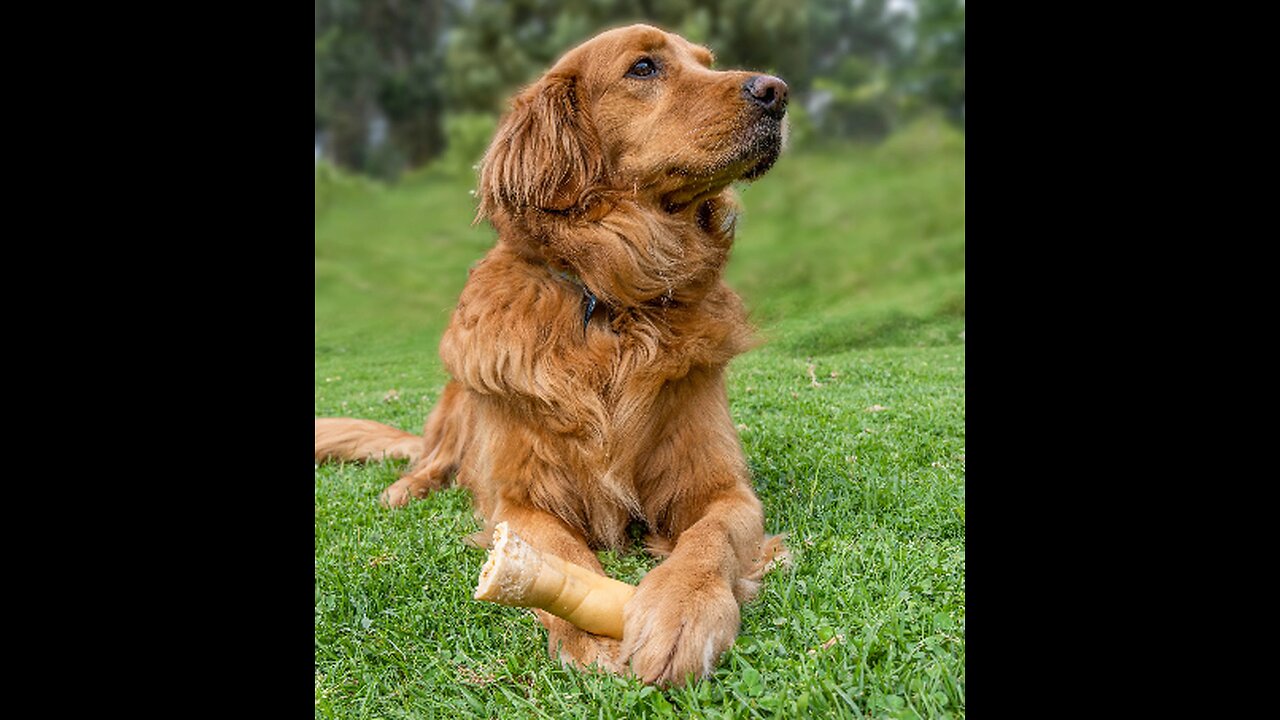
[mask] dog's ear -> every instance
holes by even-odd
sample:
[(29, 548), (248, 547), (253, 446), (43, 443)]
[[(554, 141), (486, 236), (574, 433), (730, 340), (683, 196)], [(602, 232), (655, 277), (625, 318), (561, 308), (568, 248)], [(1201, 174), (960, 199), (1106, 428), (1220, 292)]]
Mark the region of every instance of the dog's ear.
[(482, 162), (479, 184), (480, 217), (491, 217), (499, 206), (515, 211), (533, 208), (561, 212), (579, 205), (588, 191), (603, 175), (603, 161), (598, 138), (587, 114), (579, 101), (576, 78), (570, 75), (548, 75), (516, 97), (511, 111), (502, 121)]

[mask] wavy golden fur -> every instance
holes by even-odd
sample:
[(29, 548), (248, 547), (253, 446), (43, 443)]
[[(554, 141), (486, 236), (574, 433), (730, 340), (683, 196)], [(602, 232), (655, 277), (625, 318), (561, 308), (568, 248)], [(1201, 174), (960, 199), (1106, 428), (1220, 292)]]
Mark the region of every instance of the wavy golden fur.
[(739, 605), (754, 596), (767, 564), (785, 551), (778, 538), (764, 534), (762, 507), (753, 490), (727, 402), (724, 374), (727, 363), (754, 343), (742, 301), (721, 280), (733, 239), (737, 208), (730, 183), (758, 177), (771, 167), (781, 150), (787, 89), (782, 80), (758, 73), (712, 70), (710, 51), (652, 26), (636, 25), (605, 32), (568, 53), (540, 79), (515, 98), (483, 160), (479, 181), (479, 214), (497, 229), (498, 243), (472, 271), (440, 344), (440, 356), (452, 378), (419, 437), (367, 420), (316, 419), (316, 460), (408, 457), (412, 470), (382, 493), (384, 504), (397, 507), (454, 481), (470, 490), (485, 526), (481, 542), (503, 520), (537, 547), (603, 573), (593, 549), (624, 547), (631, 523), (644, 524), (649, 551), (667, 559), (644, 577), (626, 610), (623, 642), (590, 634), (538, 610), (553, 654), (576, 664), (633, 673), (647, 682), (678, 684), (708, 674), (739, 632)]

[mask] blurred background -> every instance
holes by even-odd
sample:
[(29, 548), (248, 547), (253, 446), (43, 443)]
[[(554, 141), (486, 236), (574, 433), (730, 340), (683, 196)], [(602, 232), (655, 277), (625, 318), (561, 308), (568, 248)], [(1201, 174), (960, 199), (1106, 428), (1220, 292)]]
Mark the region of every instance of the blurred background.
[(712, 48), (720, 69), (749, 69), (777, 74), (790, 85), (789, 144), (774, 168), (761, 180), (739, 188), (743, 209), (726, 280), (742, 295), (773, 352), (800, 359), (857, 349), (963, 345), (965, 302), (965, 3), (953, 0), (317, 0), (315, 7), (315, 301), (318, 398), (327, 377), (350, 377), (363, 362), (372, 378), (402, 360), (427, 387), (444, 377), (434, 350), (470, 268), (495, 242), (488, 224), (474, 225), (476, 167), (513, 92), (536, 79), (566, 51), (604, 29), (639, 21), (657, 25)]
[(922, 115), (933, 111), (963, 130), (965, 118), (965, 0), (317, 0), (315, 6), (315, 159), (387, 180), (440, 158), (452, 144), (475, 142), (478, 129), (499, 113), (514, 90), (536, 78), (565, 51), (602, 30), (635, 21), (654, 24), (714, 49), (718, 68), (760, 70), (783, 77), (792, 92), (791, 124), (798, 145), (819, 137), (878, 141)]

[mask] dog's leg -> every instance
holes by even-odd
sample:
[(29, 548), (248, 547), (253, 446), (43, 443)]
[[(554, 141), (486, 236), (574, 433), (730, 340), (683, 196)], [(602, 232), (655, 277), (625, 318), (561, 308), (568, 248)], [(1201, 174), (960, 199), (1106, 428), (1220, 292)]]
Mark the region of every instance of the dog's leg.
[(445, 487), (457, 470), (466, 444), (469, 410), (466, 393), (458, 383), (450, 382), (445, 388), (440, 399), (424, 424), (423, 439), (425, 453), (410, 471), (384, 490), (379, 497), (380, 502), (387, 507), (405, 506), (411, 499), (425, 497), (428, 493)]
[(664, 439), (653, 445), (638, 484), (647, 489), (647, 510), (655, 536), (650, 545), (671, 550), (667, 559), (641, 579), (635, 595), (624, 608), (622, 660), (644, 682), (674, 686), (711, 673), (722, 653), (732, 645), (739, 631), (740, 604), (754, 596), (768, 559), (780, 549), (780, 543), (764, 535), (763, 508), (751, 485), (749, 473), (728, 408), (722, 379), (709, 375), (673, 388), (679, 411), (669, 416)]
[(625, 608), (623, 662), (629, 659), (632, 672), (648, 683), (680, 686), (689, 678), (710, 675), (720, 655), (733, 644), (740, 626), (740, 604), (754, 588), (751, 582), (742, 582), (759, 563), (758, 556), (765, 543), (761, 505), (749, 486), (728, 488), (701, 502), (694, 521), (680, 532), (671, 556), (642, 579), (636, 594)]
[[(602, 575), (604, 571), (595, 553), (591, 550), (582, 534), (551, 514), (534, 508), (503, 503), (492, 520), (494, 524), (504, 521), (527, 542), (538, 550), (555, 555)], [(615, 639), (586, 632), (566, 621), (539, 609), (534, 609), (537, 618), (548, 630), (548, 653), (564, 662), (585, 668), (596, 665), (612, 672), (620, 671), (617, 659), (620, 642)]]

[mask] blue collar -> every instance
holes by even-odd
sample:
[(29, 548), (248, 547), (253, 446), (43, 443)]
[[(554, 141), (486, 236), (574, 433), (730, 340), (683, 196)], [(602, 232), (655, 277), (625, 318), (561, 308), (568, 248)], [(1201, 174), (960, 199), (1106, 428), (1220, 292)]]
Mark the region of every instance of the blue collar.
[(584, 339), (586, 338), (589, 322), (598, 304), (598, 298), (578, 276), (563, 270), (552, 268), (550, 269), (559, 277), (580, 288), (583, 296), (583, 329)]

